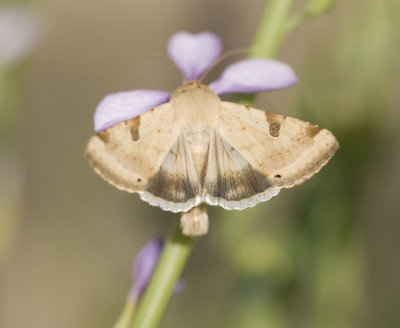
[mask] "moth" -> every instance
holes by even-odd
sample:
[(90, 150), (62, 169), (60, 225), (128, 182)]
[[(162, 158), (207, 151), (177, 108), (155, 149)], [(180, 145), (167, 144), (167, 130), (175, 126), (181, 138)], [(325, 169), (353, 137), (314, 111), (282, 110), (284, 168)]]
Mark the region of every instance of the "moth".
[(122, 190), (133, 193), (139, 193), (141, 199), (166, 211), (185, 212), (203, 203), (221, 206), (228, 210), (248, 208), (277, 195), (282, 188), (290, 188), (301, 183), (319, 171), (333, 155), (338, 148), (338, 142), (331, 132), (316, 125), (297, 119), (221, 100), (210, 88), (198, 81), (194, 81), (185, 84), (174, 91), (169, 102), (156, 107), (139, 116), (117, 124), (98, 133), (90, 139), (85, 152), (90, 164), (99, 175), (111, 184)]

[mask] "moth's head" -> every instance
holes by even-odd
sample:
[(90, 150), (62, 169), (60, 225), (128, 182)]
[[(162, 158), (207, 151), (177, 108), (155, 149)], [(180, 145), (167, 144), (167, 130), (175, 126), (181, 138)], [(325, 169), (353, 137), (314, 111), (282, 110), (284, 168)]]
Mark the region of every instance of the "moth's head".
[(200, 96), (216, 97), (219, 99), (217, 95), (209, 88), (204, 84), (198, 81), (192, 81), (185, 84), (178, 88), (172, 93), (171, 100), (173, 100), (181, 96), (191, 96), (202, 97)]
[(198, 130), (202, 130), (214, 126), (218, 120), (217, 119), (221, 105), (221, 100), (212, 90), (202, 83), (198, 81), (191, 81), (176, 89), (172, 94), (170, 101), (180, 123), (187, 128), (192, 128)]

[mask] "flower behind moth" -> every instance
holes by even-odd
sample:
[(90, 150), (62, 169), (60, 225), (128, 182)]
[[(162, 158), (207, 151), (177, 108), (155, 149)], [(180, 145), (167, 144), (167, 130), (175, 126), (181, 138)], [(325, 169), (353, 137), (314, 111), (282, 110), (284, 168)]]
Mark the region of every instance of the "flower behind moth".
[[(255, 58), (241, 60), (226, 67), (219, 79), (210, 83), (209, 87), (217, 94), (236, 93), (255, 93), (286, 88), (296, 83), (297, 79), (292, 69), (284, 63), (272, 59)], [(167, 48), (169, 56), (183, 74), (185, 81), (199, 80), (204, 73), (213, 66), (221, 55), (222, 49), (222, 43), (216, 35), (210, 32), (202, 32), (198, 34), (192, 34), (182, 31), (173, 35), (169, 41)], [(159, 90), (149, 90), (140, 89), (131, 91), (121, 92), (108, 95), (97, 106), (94, 117), (94, 126), (96, 133), (118, 123), (138, 116), (151, 109), (168, 101), (170, 97), (169, 93)]]

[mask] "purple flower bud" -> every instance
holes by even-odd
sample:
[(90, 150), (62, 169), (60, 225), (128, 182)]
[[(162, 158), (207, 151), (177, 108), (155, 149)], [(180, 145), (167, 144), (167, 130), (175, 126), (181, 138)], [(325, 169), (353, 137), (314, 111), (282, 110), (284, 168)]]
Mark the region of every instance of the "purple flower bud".
[(134, 263), (133, 270), (133, 284), (131, 288), (129, 293), (128, 298), (131, 302), (135, 303), (139, 300), (141, 295), (149, 283), (157, 264), (163, 248), (164, 242), (160, 239), (153, 239), (145, 244), (141, 249), (138, 254)]
[[(132, 285), (128, 295), (128, 300), (133, 303), (137, 303), (145, 290), (151, 279), (160, 257), (164, 246), (164, 241), (158, 238), (155, 238), (146, 243), (141, 249), (138, 254), (136, 258), (134, 263), (132, 275), (133, 279), (133, 285)], [(184, 284), (180, 279), (176, 284), (173, 292), (177, 293), (181, 292), (184, 288)]]

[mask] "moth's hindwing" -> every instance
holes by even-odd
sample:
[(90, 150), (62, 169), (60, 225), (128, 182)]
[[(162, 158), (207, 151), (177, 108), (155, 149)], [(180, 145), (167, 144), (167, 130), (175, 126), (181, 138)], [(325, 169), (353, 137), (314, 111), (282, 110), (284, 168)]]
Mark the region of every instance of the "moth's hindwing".
[(208, 158), (205, 176), (203, 184), (205, 191), (205, 201), (211, 205), (219, 205), (227, 209), (241, 209), (255, 205), (260, 202), (267, 200), (278, 193), (279, 189), (274, 188), (273, 184), (261, 173), (254, 169), (244, 157), (215, 131), (211, 140), (208, 154)]
[(177, 141), (169, 151), (162, 163), (159, 169), (154, 175), (146, 187), (145, 191), (140, 195), (142, 199), (155, 206), (158, 206), (165, 210), (176, 212), (187, 211), (191, 208), (201, 203), (201, 198), (202, 188), (200, 179), (194, 163), (191, 151), (188, 147), (186, 139), (184, 135), (180, 135)]

